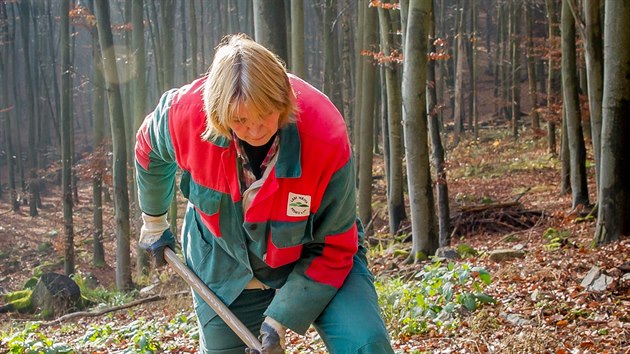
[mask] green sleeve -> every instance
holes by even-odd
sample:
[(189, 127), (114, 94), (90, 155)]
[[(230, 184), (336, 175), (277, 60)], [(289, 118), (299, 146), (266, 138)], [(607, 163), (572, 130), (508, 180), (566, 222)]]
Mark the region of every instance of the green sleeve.
[(168, 122), (169, 111), (172, 100), (178, 90), (174, 89), (167, 92), (162, 96), (156, 109), (147, 116), (136, 135), (135, 156), (136, 175), (140, 207), (143, 212), (152, 215), (161, 215), (167, 212), (174, 193), (175, 176), (177, 168)]

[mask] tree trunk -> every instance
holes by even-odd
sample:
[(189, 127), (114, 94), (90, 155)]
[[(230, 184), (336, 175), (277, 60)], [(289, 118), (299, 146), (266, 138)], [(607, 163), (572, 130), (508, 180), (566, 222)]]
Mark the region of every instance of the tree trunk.
[(462, 6), (458, 9), (459, 13), (456, 15), (458, 16), (457, 35), (456, 41), (457, 45), (456, 62), (455, 86), (454, 117), (454, 135), (456, 143), (460, 141), (460, 135), (464, 130), (465, 113), (464, 76), (466, 59), (464, 23), (465, 16), (464, 15), (468, 0), (464, 0), (459, 2)]
[(513, 139), (518, 139), (518, 130), (519, 132), (521, 106), (520, 101), (520, 30), (521, 2), (516, 2), (511, 4), (510, 13), (511, 39), (510, 37), (511, 49), (511, 83), (511, 99), (512, 129)]
[(70, 107), (72, 91), (71, 82), (70, 51), (70, 37), (69, 18), (70, 0), (62, 0), (61, 6), (60, 23), (61, 77), (62, 92), (61, 101), (61, 143), (62, 175), (62, 201), (63, 207), (64, 229), (65, 248), (64, 257), (64, 271), (67, 276), (74, 274), (75, 267), (74, 250), (73, 213), (72, 184), (72, 158), (71, 151), (72, 139), (72, 119)]
[(130, 267), (130, 244), (129, 235), (130, 231), (129, 218), (129, 206), (127, 178), (126, 141), (125, 135), (123, 109), (118, 80), (118, 73), (111, 29), (108, 1), (104, 0), (95, 0), (95, 11), (104, 71), (108, 98), (110, 118), (112, 132), (113, 154), (113, 180), (115, 211), (116, 235), (116, 285), (119, 290), (128, 290), (132, 287)]
[(28, 145), (29, 167), (29, 174), (28, 183), (30, 194), (29, 206), (30, 208), (29, 215), (33, 217), (38, 215), (39, 189), (39, 179), (37, 173), (39, 166), (38, 160), (39, 158), (37, 151), (37, 130), (38, 124), (37, 117), (35, 113), (36, 99), (35, 91), (33, 85), (30, 50), (31, 44), (30, 28), (31, 24), (31, 18), (30, 1), (23, 1), (17, 4), (19, 10), (20, 16), (21, 33), (23, 41), (23, 45), (25, 84), (28, 95), (23, 103), (25, 107), (29, 123), (28, 127)]
[(630, 153), (630, 144), (625, 140), (630, 132), (630, 122), (627, 117), (630, 107), (630, 47), (619, 43), (630, 43), (630, 33), (627, 29), (630, 25), (630, 1), (611, 1), (606, 3), (605, 8), (604, 39), (604, 82), (602, 110), (603, 116), (601, 142), (601, 166), (599, 186), (599, 203), (597, 223), (594, 242), (599, 245), (617, 240), (623, 235), (630, 235), (630, 186), (628, 182), (630, 175), (630, 164), (626, 161)]
[[(146, 62), (144, 36), (144, 19), (143, 12), (144, 0), (133, 0), (132, 9), (132, 22), (133, 26), (132, 37), (132, 47), (135, 54), (136, 52), (135, 69), (136, 74), (132, 83), (133, 91), (133, 133), (131, 141), (135, 141), (135, 133), (139, 128), (146, 114)], [(147, 275), (149, 267), (149, 260), (147, 254), (136, 245), (137, 264), (136, 262), (136, 273), (139, 275)], [(141, 211), (138, 206), (137, 198), (136, 183), (131, 183), (132, 193), (131, 198), (135, 207), (132, 212), (133, 230), (140, 230)], [(190, 69), (191, 73), (196, 72), (196, 60), (193, 59), (193, 63)], [(196, 27), (196, 23), (192, 21), (191, 25), (193, 32)], [(131, 169), (132, 173), (132, 179), (135, 180), (135, 169)], [(196, 34), (193, 38), (193, 46), (196, 46)], [(191, 57), (196, 58), (197, 53), (194, 50)], [(194, 12), (192, 8), (190, 12)]]
[[(361, 100), (363, 96), (363, 84), (362, 77), (364, 65), (368, 65), (367, 60), (362, 54), (356, 55), (355, 78), (354, 113), (352, 118), (351, 131), (351, 140), (354, 151), (354, 156), (356, 169), (358, 172), (358, 166), (360, 146), (361, 105)], [(357, 28), (365, 28), (367, 5), (365, 1), (360, 1), (358, 4), (358, 21)], [(364, 35), (365, 31), (355, 31), (355, 41), (357, 44), (355, 50), (358, 54), (366, 48), (366, 44), (364, 41)]]
[(596, 184), (599, 183), (600, 167), (600, 162), (602, 118), (603, 78), (604, 67), (603, 64), (603, 41), (601, 23), (601, 15), (600, 6), (604, 5), (599, 1), (593, 0), (583, 0), (585, 19), (585, 37), (583, 41), (585, 52), (586, 69), (588, 85), (588, 94), (590, 117), (591, 137), (595, 166)]
[(0, 104), (0, 112), (3, 112), (4, 118), (4, 132), (7, 169), (7, 177), (10, 203), (13, 212), (19, 211), (19, 203), (17, 195), (14, 160), (15, 153), (13, 147), (13, 141), (11, 123), (14, 109), (9, 102), (9, 77), (11, 70), (9, 64), (10, 39), (6, 1), (0, 4), (0, 70), (2, 86), (2, 104)]
[[(445, 162), (445, 154), (440, 133), (439, 115), (436, 111), (437, 102), (436, 83), (435, 73), (436, 69), (435, 60), (429, 60), (427, 63), (428, 67), (427, 76), (427, 101), (428, 127), (432, 151), (432, 162), (436, 177), (436, 189), (438, 216), (439, 247), (445, 247), (450, 245), (450, 213), (449, 206), (447, 176)], [(436, 52), (436, 48), (434, 43), (435, 33), (435, 12), (432, 10), (431, 21), (431, 34), (429, 37), (429, 47), (432, 53)], [(476, 0), (473, 0), (473, 8), (475, 5)], [(472, 99), (476, 102), (474, 95)]]
[(304, 64), (304, 0), (291, 0), (291, 61), (290, 59), (291, 67), (291, 71), (296, 75), (303, 78), (305, 73)]
[[(402, 116), (402, 109), (401, 86), (398, 79), (399, 77), (398, 63), (390, 61), (386, 61), (382, 65), (385, 72), (385, 76), (387, 116), (386, 118), (387, 126), (383, 125), (388, 134), (386, 141), (388, 142), (388, 164), (386, 164), (388, 181), (387, 195), (389, 216), (389, 222), (390, 234), (396, 235), (401, 223), (405, 217), (405, 213), (403, 193), (403, 165), (402, 142), (402, 127), (400, 123)], [(394, 33), (390, 19), (390, 10), (381, 8), (378, 11), (379, 17), (381, 46), (383, 53), (386, 58), (391, 56), (394, 42), (390, 33)]]
[(548, 41), (549, 45), (548, 52), (548, 63), (547, 98), (547, 118), (548, 140), (548, 149), (550, 154), (555, 155), (557, 150), (556, 135), (556, 128), (555, 115), (557, 100), (560, 88), (559, 81), (559, 72), (557, 68), (557, 57), (553, 53), (559, 36), (559, 32), (557, 10), (557, 0), (545, 0), (547, 10), (548, 26)]
[(586, 156), (579, 103), (577, 80), (575, 32), (575, 21), (569, 7), (568, 0), (563, 0), (561, 15), (562, 35), (561, 47), (562, 49), (562, 77), (563, 105), (565, 114), (568, 143), (570, 158), (570, 166), (572, 201), (572, 207), (575, 208), (579, 205), (589, 205), (586, 169)]
[(533, 0), (531, 0), (523, 5), (525, 8), (525, 19), (527, 40), (526, 43), (527, 67), (528, 83), (530, 103), (531, 105), (529, 116), (532, 128), (536, 130), (540, 128), (540, 117), (538, 113), (537, 84), (536, 61), (534, 53), (533, 26), (532, 6), (534, 6)]
[[(478, 114), (477, 85), (477, 74), (478, 70), (477, 63), (477, 44), (478, 38), (477, 36), (478, 32), (477, 25), (478, 13), (477, 0), (472, 0), (471, 5), (472, 28), (471, 45), (471, 76), (470, 74), (471, 82), (471, 107), (472, 127), (475, 139), (479, 139)], [(429, 63), (431, 72), (428, 74), (434, 76), (431, 80), (435, 81), (434, 63)], [(427, 110), (431, 116), (430, 121), (433, 117), (432, 109)], [(434, 28), (433, 21), (432, 19), (432, 27)], [(440, 235), (440, 240), (442, 240), (442, 235)]]
[(256, 41), (266, 47), (286, 62), (288, 62), (288, 57), (286, 33), (285, 6), (283, 1), (275, 1), (253, 0), (254, 12), (254, 19), (255, 37)]
[[(374, 118), (376, 79), (376, 71), (375, 66), (367, 62), (363, 64), (362, 84), (361, 112), (359, 116), (361, 120), (360, 126), (359, 159), (359, 167), (358, 212), (362, 222), (369, 223), (372, 217), (371, 203), (372, 191), (373, 142), (374, 126)], [(369, 48), (373, 43), (378, 43), (377, 22), (377, 10), (373, 8), (367, 8), (365, 15), (365, 23), (363, 29), (363, 41), (365, 48)], [(369, 56), (364, 60), (372, 60)]]
[(433, 255), (439, 244), (439, 240), (430, 175), (425, 85), (421, 85), (417, 83), (426, 83), (427, 63), (427, 43), (432, 5), (430, 1), (412, 0), (409, 5), (407, 27), (405, 38), (402, 91), (403, 109), (403, 123), (409, 193), (409, 200), (411, 212), (412, 240), (412, 249), (408, 261), (416, 262), (428, 256)]

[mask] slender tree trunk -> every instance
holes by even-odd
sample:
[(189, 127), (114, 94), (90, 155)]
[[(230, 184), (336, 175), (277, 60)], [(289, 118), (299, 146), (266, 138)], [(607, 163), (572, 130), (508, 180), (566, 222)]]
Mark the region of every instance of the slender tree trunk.
[(192, 65), (188, 79), (190, 81), (197, 77), (199, 74), (198, 58), (199, 54), (198, 49), (197, 21), (196, 15), (195, 0), (189, 0), (190, 27), (191, 45), (191, 65)]
[[(432, 162), (436, 177), (436, 189), (438, 216), (439, 236), (439, 247), (445, 247), (450, 245), (450, 213), (449, 206), (447, 176), (445, 162), (445, 155), (440, 132), (439, 116), (436, 110), (437, 102), (436, 83), (435, 73), (436, 69), (435, 60), (430, 60), (427, 62), (428, 68), (427, 75), (427, 87), (426, 85), (427, 98), (428, 127), (432, 152)], [(435, 12), (431, 13), (431, 34), (429, 37), (429, 47), (432, 53), (437, 50), (434, 43), (435, 29)], [(473, 94), (473, 99), (475, 103), (475, 111), (476, 109), (476, 100)], [(473, 7), (475, 7), (476, 0), (473, 0)]]
[(630, 131), (630, 121), (627, 116), (630, 111), (630, 47), (619, 43), (630, 43), (630, 33), (627, 29), (630, 25), (630, 1), (608, 1), (605, 6), (604, 39), (604, 67), (601, 144), (601, 165), (599, 187), (599, 203), (597, 223), (594, 242), (599, 245), (617, 240), (623, 235), (630, 235), (630, 186), (627, 182), (630, 178), (630, 165), (627, 160), (630, 155), (630, 145), (626, 140)]
[(2, 90), (0, 110), (4, 116), (4, 133), (7, 168), (7, 176), (10, 202), (13, 213), (19, 211), (20, 205), (17, 196), (15, 173), (15, 152), (13, 148), (13, 141), (11, 123), (14, 109), (9, 101), (9, 78), (11, 70), (9, 63), (10, 57), (9, 52), (12, 39), (9, 30), (8, 15), (7, 13), (6, 2), (0, 2), (0, 70)]
[[(360, 54), (356, 56), (355, 77), (354, 113), (351, 126), (352, 127), (351, 131), (352, 145), (354, 149), (354, 155), (357, 172), (358, 170), (358, 166), (360, 147), (361, 106), (361, 100), (363, 96), (363, 66), (368, 65), (366, 57)], [(357, 28), (364, 29), (366, 20), (367, 4), (364, 0), (358, 3), (358, 23)], [(361, 53), (366, 47), (363, 35), (366, 31), (355, 31), (355, 41), (357, 44), (356, 52)]]
[[(472, 118), (474, 135), (475, 139), (479, 138), (478, 114), (477, 85), (477, 74), (478, 70), (477, 59), (477, 47), (478, 35), (477, 23), (478, 13), (477, 0), (472, 0), (471, 6), (472, 22), (471, 52), (472, 59), (471, 60), (471, 111), (470, 113)], [(433, 72), (428, 74), (433, 76), (433, 81), (435, 81), (435, 73), (433, 68), (434, 64), (431, 62), (429, 70), (433, 70)], [(427, 111), (433, 116), (432, 109)], [(440, 235), (440, 240), (442, 240), (442, 235)], [(439, 200), (438, 205), (439, 207)]]
[[(133, 50), (136, 54), (136, 75), (132, 83), (133, 91), (133, 133), (132, 138), (135, 137), (135, 133), (139, 128), (146, 113), (146, 62), (144, 36), (144, 21), (143, 12), (144, 0), (133, 0), (132, 9), (132, 22), (133, 26), (132, 39), (132, 46)], [(136, 266), (136, 273), (139, 275), (147, 275), (149, 267), (149, 260), (147, 254), (138, 246), (136, 246), (137, 261)], [(133, 206), (134, 204), (132, 221), (133, 220), (134, 230), (140, 230), (141, 213), (137, 199), (136, 183), (131, 183)], [(196, 72), (196, 57), (197, 53), (193, 50), (192, 54), (193, 60), (193, 64), (190, 69), (190, 73)], [(193, 46), (196, 46), (196, 36), (193, 36)], [(135, 169), (131, 169), (133, 178), (135, 181)], [(193, 22), (191, 26), (194, 30), (197, 24)], [(194, 12), (192, 8), (190, 12)]]
[(557, 68), (557, 56), (553, 53), (557, 48), (557, 42), (560, 34), (559, 32), (557, 10), (557, 0), (545, 0), (547, 10), (548, 26), (548, 41), (549, 45), (548, 52), (548, 63), (547, 98), (547, 115), (548, 143), (548, 149), (550, 154), (555, 155), (557, 150), (556, 135), (556, 126), (555, 115), (557, 102), (557, 98), (559, 94), (560, 87), (559, 82), (559, 72)]
[(33, 217), (38, 215), (38, 211), (37, 207), (39, 199), (39, 181), (37, 171), (39, 166), (37, 148), (37, 117), (35, 113), (36, 98), (33, 84), (30, 52), (31, 44), (30, 39), (31, 13), (29, 1), (21, 1), (18, 5), (20, 16), (21, 33), (23, 41), (23, 45), (25, 84), (28, 94), (25, 104), (26, 114), (29, 121), (28, 138), (29, 174), (28, 184), (30, 193), (30, 200), (29, 204), (30, 210), (29, 214)]
[(108, 4), (107, 0), (96, 0), (95, 7), (100, 46), (103, 57), (103, 65), (108, 96), (110, 119), (112, 132), (113, 154), (113, 176), (116, 230), (116, 282), (118, 290), (128, 290), (132, 287), (130, 267), (130, 244), (129, 205), (127, 179), (126, 141), (124, 123), (123, 108), (118, 81), (118, 71), (116, 63)]
[[(372, 195), (372, 176), (373, 154), (374, 114), (375, 105), (376, 73), (375, 67), (370, 63), (364, 63), (362, 77), (362, 89), (361, 108), (360, 140), (359, 167), (358, 212), (362, 222), (369, 223), (372, 217), (371, 199)], [(363, 42), (367, 47), (374, 43), (378, 43), (377, 20), (377, 10), (373, 8), (367, 8), (365, 16), (365, 26), (363, 29)]]
[(525, 19), (527, 40), (526, 45), (528, 83), (529, 85), (529, 95), (531, 107), (529, 115), (533, 129), (540, 129), (540, 119), (537, 108), (538, 108), (537, 89), (536, 60), (534, 54), (533, 25), (532, 7), (535, 3), (531, 0), (522, 5), (525, 7)]
[(62, 90), (61, 111), (61, 128), (62, 186), (63, 214), (64, 218), (64, 237), (65, 241), (64, 268), (65, 274), (69, 276), (74, 274), (75, 261), (74, 256), (73, 208), (72, 189), (72, 161), (71, 148), (72, 140), (71, 135), (72, 131), (71, 127), (72, 121), (70, 106), (72, 89), (71, 87), (70, 46), (69, 16), (70, 0), (62, 0), (60, 17), (61, 63), (62, 74), (61, 77)]
[(602, 2), (594, 0), (583, 0), (585, 19), (585, 37), (583, 41), (585, 49), (586, 72), (588, 80), (588, 95), (590, 116), (591, 138), (595, 164), (596, 186), (599, 182), (600, 168), (600, 162), (602, 118), (603, 82), (603, 74), (604, 70), (603, 61), (603, 40), (601, 22), (601, 15), (600, 6), (603, 6)]
[(586, 153), (581, 120), (576, 73), (577, 72), (576, 63), (575, 24), (574, 18), (569, 8), (568, 0), (563, 0), (562, 11), (562, 40), (561, 44), (562, 52), (562, 85), (565, 116), (570, 157), (570, 167), (572, 199), (573, 200), (572, 207), (575, 208), (579, 205), (589, 205), (589, 201), (586, 171)]
[(432, 6), (431, 1), (411, 0), (409, 4), (407, 27), (405, 38), (404, 55), (404, 70), (402, 88), (404, 140), (407, 163), (407, 172), (409, 188), (409, 200), (411, 212), (412, 238), (412, 248), (408, 261), (416, 262), (434, 253), (439, 244), (439, 239), (430, 174), (425, 86), (417, 83), (426, 83), (427, 65), (427, 39), (430, 32), (429, 28)]
[[(333, 7), (332, 0), (325, 0), (324, 3), (323, 32), (322, 34), (323, 38), (323, 46), (324, 60), (323, 65), (324, 69), (323, 92), (332, 99), (333, 98), (334, 78), (334, 69), (337, 63), (334, 63), (333, 42), (333, 35), (332, 31), (333, 21)], [(341, 110), (341, 107), (336, 107), (340, 110)]]
[(512, 35), (510, 39), (511, 47), (511, 66), (512, 70), (511, 75), (511, 107), (513, 135), (514, 140), (518, 138), (520, 121), (521, 106), (520, 101), (520, 29), (521, 3), (511, 3), (510, 15), (511, 31)]
[(460, 135), (464, 130), (465, 112), (464, 77), (466, 58), (464, 25), (465, 11), (467, 0), (464, 0), (459, 2), (462, 6), (458, 9), (458, 17), (457, 36), (456, 41), (457, 45), (456, 62), (455, 85), (454, 118), (454, 135), (456, 143), (460, 141)]
[[(401, 84), (398, 80), (399, 76), (399, 64), (391, 61), (387, 61), (382, 64), (385, 72), (385, 82), (386, 90), (380, 89), (387, 92), (386, 99), (387, 115), (386, 119), (387, 125), (383, 125), (388, 134), (387, 141), (389, 146), (385, 149), (389, 152), (387, 179), (388, 183), (387, 193), (389, 217), (389, 228), (392, 235), (397, 234), (401, 223), (405, 217), (405, 213), (403, 193), (403, 182), (402, 127), (400, 123), (402, 119), (402, 109)], [(383, 9), (381, 6), (378, 11), (379, 16), (381, 47), (385, 57), (389, 57), (392, 53), (392, 49), (394, 44), (391, 33), (395, 32), (391, 26), (390, 15), (391, 10)]]
[(305, 73), (304, 64), (304, 0), (291, 0), (291, 62), (291, 71), (296, 75), (303, 78)]

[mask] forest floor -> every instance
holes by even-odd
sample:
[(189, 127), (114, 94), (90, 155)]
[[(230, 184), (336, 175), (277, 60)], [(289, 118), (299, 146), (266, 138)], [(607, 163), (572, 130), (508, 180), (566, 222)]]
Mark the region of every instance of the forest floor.
[[(548, 153), (545, 138), (527, 131), (516, 142), (503, 129), (483, 129), (478, 140), (469, 139), (448, 148), (448, 183), (452, 225), (457, 228), (450, 246), (466, 244), (474, 248), (479, 254), (455, 262), (486, 268), (493, 280), (483, 291), (498, 302), (462, 315), (459, 325), (450, 329), (430, 327), (422, 333), (392, 336), (392, 344), (398, 353), (630, 353), (630, 236), (598, 248), (592, 248), (595, 220), (585, 216), (590, 210), (571, 210), (571, 196), (560, 194), (560, 166), (556, 157)], [(38, 329), (30, 321), (41, 321), (32, 315), (12, 313), (0, 314), (0, 352), (10, 351), (16, 344), (18, 335), (49, 343), (64, 343), (78, 352), (106, 353), (139, 352), (152, 341), (159, 341), (158, 347), (167, 352), (195, 352), (197, 345), (190, 295), (170, 295), (188, 289), (173, 272), (167, 270), (149, 279), (133, 278), (139, 286), (157, 284), (150, 294), (161, 294), (166, 298), (98, 316), (76, 318), (53, 325), (43, 322)], [(29, 217), (27, 205), (18, 213), (12, 213), (5, 195), (0, 201), (0, 294), (21, 289), (25, 281), (38, 271), (63, 272), (63, 220), (59, 189), (50, 183), (43, 195), (43, 206), (38, 217)], [(376, 178), (373, 204), (375, 217), (370, 223), (370, 239), (374, 245), (369, 253), (371, 267), (378, 280), (400, 277), (410, 279), (431, 261), (405, 265), (411, 241), (388, 235), (383, 178)], [(106, 265), (98, 268), (91, 265), (91, 246), (92, 218), (89, 182), (80, 182), (80, 201), (74, 209), (74, 225), (77, 271), (85, 278), (89, 273), (98, 280), (101, 287), (113, 291), (115, 287), (115, 254), (114, 223), (111, 203), (105, 206), (105, 231)], [(318, 353), (326, 351), (312, 328), (305, 336), (291, 334), (288, 341), (291, 353)], [(580, 284), (595, 265), (613, 281), (599, 291), (589, 290)], [(499, 261), (488, 255), (499, 248), (523, 251), (523, 257)], [(520, 220), (524, 227), (516, 227), (502, 218), (501, 214)], [(382, 162), (375, 165), (375, 175), (383, 177)], [(595, 201), (594, 185), (590, 182), (591, 203)], [(496, 205), (504, 205), (502, 212), (489, 212)], [(132, 300), (121, 295), (120, 303)], [(526, 220), (528, 215), (538, 215), (533, 220)], [(593, 167), (589, 165), (591, 182)]]

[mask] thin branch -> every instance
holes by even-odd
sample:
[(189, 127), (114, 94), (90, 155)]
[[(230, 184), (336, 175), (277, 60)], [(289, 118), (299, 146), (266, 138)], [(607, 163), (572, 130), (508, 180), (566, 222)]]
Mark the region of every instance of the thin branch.
[(71, 313), (62, 316), (54, 320), (49, 321), (45, 322), (40, 322), (40, 326), (47, 326), (56, 325), (67, 320), (72, 319), (83, 317), (94, 317), (101, 316), (108, 313), (128, 308), (142, 304), (146, 303), (165, 299), (169, 297), (182, 295), (190, 293), (188, 291), (183, 291), (175, 293), (168, 295), (157, 295), (149, 297), (136, 300), (125, 304), (104, 309), (97, 311), (89, 312), (91, 311), (83, 311)]

